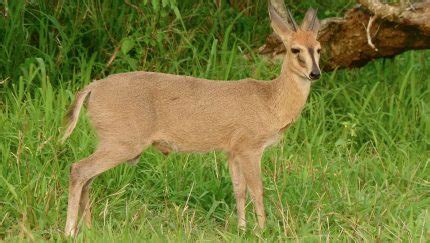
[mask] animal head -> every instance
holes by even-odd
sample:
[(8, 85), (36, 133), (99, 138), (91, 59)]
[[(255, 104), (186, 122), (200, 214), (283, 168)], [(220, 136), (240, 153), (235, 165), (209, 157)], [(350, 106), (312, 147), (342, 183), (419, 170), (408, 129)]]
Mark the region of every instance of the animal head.
[(284, 44), (287, 51), (287, 58), (290, 70), (302, 77), (311, 80), (316, 80), (320, 78), (321, 72), (319, 66), (319, 62), (321, 49), (321, 45), (317, 40), (318, 31), (320, 27), (320, 23), (317, 17), (317, 11), (313, 9), (308, 9), (302, 23), (299, 27), (296, 22), (281, 0), (282, 4), (277, 4), (276, 9), (269, 0), (269, 13), (271, 21), (271, 25), (277, 35), (280, 37)]

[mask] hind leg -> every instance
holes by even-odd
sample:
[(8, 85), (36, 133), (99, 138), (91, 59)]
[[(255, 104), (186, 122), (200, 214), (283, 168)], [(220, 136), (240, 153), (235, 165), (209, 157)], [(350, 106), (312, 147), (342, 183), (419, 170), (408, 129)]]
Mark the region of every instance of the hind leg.
[[(83, 212), (89, 203), (88, 198), (89, 180), (98, 175), (118, 165), (123, 162), (133, 158), (140, 154), (144, 147), (130, 144), (110, 143), (104, 143), (90, 156), (72, 165), (71, 170), (69, 184), (69, 193), (65, 234), (67, 236), (75, 236), (77, 232), (77, 224), (78, 220), (79, 206), (85, 204)], [(82, 195), (84, 200), (83, 204), (81, 204)], [(84, 185), (85, 186), (84, 195), (83, 193)]]
[(127, 161), (128, 164), (134, 166), (136, 166), (138, 163), (140, 159), (141, 154), (140, 156), (140, 154), (134, 158)]
[(86, 227), (91, 228), (92, 224), (91, 213), (91, 208), (89, 194), (92, 181), (92, 179), (91, 179), (83, 186), (82, 190), (82, 194), (80, 199), (79, 214), (80, 216), (78, 217), (83, 217), (84, 222), (86, 226)]
[(162, 153), (167, 156), (171, 152), (171, 148), (165, 144), (160, 142), (156, 142), (152, 144), (154, 145), (153, 146)]

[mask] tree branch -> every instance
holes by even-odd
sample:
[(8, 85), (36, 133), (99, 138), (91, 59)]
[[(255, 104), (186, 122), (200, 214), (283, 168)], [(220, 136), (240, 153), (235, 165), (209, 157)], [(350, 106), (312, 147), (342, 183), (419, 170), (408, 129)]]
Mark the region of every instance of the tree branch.
[(407, 8), (404, 8), (407, 6), (393, 6), (386, 4), (381, 3), (379, 0), (357, 0), (361, 5), (370, 11), (376, 16), (380, 18), (384, 19), (401, 24), (414, 25), (419, 28), (425, 31), (430, 31), (430, 1), (425, 1), (414, 4)]

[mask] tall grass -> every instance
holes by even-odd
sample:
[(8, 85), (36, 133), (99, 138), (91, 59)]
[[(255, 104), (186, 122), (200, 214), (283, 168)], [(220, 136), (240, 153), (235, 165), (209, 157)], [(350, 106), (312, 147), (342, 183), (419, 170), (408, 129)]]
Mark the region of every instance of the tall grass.
[[(152, 148), (145, 151), (136, 167), (122, 165), (103, 174), (94, 181), (92, 189), (94, 228), (81, 230), (78, 241), (134, 241), (138, 240), (173, 241), (289, 240), (424, 241), (430, 239), (430, 71), (429, 52), (409, 52), (390, 60), (374, 62), (361, 69), (325, 73), (322, 80), (313, 85), (309, 101), (300, 119), (286, 132), (283, 140), (265, 152), (262, 165), (265, 189), (265, 205), (268, 216), (268, 227), (263, 232), (253, 228), (256, 222), (251, 203), (247, 206), (249, 223), (247, 232), (237, 231), (235, 205), (230, 178), (223, 153), (173, 154), (166, 157)], [(87, 119), (82, 116), (71, 138), (63, 145), (58, 143), (62, 118), (75, 92), (93, 79), (122, 71), (143, 70), (184, 74), (217, 79), (238, 79), (247, 77), (270, 79), (279, 74), (279, 65), (268, 63), (252, 53), (253, 49), (261, 44), (269, 30), (265, 12), (265, 1), (257, 1), (249, 14), (225, 7), (220, 9), (202, 2), (183, 1), (176, 12), (167, 5), (156, 10), (151, 4), (141, 4), (142, 13), (119, 1), (78, 1), (72, 4), (10, 1), (8, 17), (2, 17), (0, 72), (2, 82), (0, 106), (0, 240), (61, 240), (66, 215), (68, 175), (71, 163), (91, 154), (96, 143)], [(336, 15), (342, 6), (322, 2), (323, 15)], [(315, 4), (310, 1), (297, 6), (297, 10)], [(244, 54), (250, 52), (251, 60), (244, 59)]]

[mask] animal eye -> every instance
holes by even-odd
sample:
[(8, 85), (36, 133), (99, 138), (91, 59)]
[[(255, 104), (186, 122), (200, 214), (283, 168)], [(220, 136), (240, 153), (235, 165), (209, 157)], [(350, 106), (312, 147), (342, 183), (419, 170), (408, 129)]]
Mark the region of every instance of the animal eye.
[(317, 53), (320, 54), (321, 50), (322, 49), (317, 49)]
[(300, 53), (300, 49), (296, 48), (291, 48), (291, 52), (294, 54), (296, 54)]

